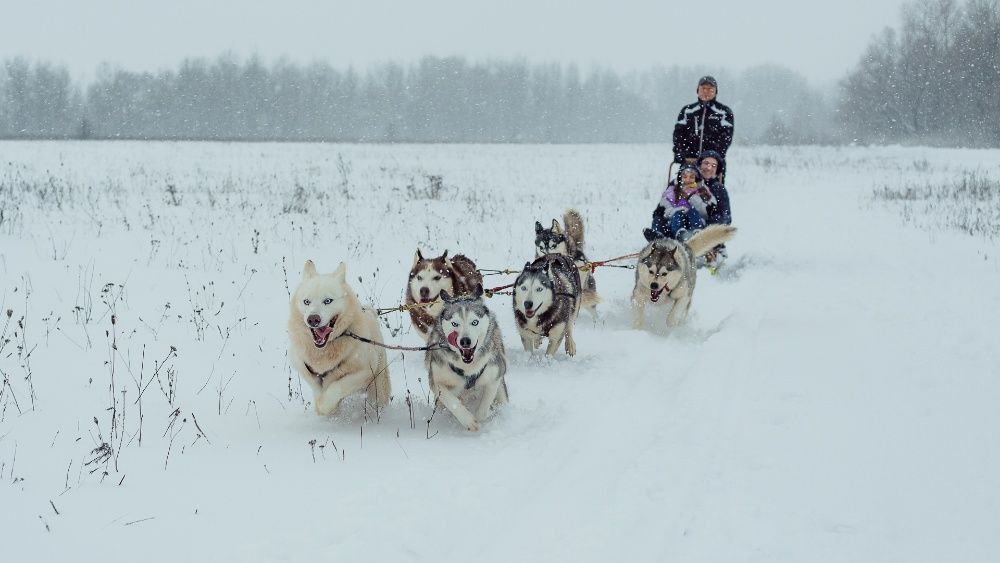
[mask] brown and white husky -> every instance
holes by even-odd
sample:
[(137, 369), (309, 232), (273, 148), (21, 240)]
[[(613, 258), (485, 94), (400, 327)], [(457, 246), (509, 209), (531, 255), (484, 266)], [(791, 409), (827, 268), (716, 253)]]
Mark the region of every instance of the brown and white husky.
[(449, 295), (459, 297), (471, 294), (477, 285), (482, 285), (483, 280), (473, 261), (465, 256), (459, 254), (449, 259), (447, 250), (440, 256), (432, 258), (425, 258), (418, 247), (415, 253), (407, 287), (406, 302), (413, 325), (422, 338), (426, 341), (443, 307), (439, 297), (442, 291), (446, 291)]

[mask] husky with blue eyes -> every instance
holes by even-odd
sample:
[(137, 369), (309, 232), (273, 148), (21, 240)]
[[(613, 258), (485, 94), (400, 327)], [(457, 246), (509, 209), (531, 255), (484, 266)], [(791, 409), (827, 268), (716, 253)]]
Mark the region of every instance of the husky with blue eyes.
[(565, 352), (571, 356), (575, 355), (576, 347), (573, 338), (573, 325), (579, 314), (582, 300), (581, 279), (577, 268), (572, 259), (562, 254), (546, 254), (525, 265), (514, 285), (514, 312), (522, 342), (526, 351), (532, 352), (539, 347), (543, 338), (549, 338), (546, 355), (554, 356), (561, 342), (565, 340)]
[(346, 281), (346, 267), (342, 262), (332, 274), (319, 274), (314, 263), (310, 260), (305, 262), (302, 279), (292, 295), (288, 327), (289, 339), (288, 357), (291, 364), (313, 391), (316, 414), (324, 416), (333, 414), (344, 397), (357, 392), (367, 392), (367, 402), (378, 408), (384, 407), (389, 401), (391, 390), (385, 348), (357, 340), (353, 335), (379, 343), (384, 342), (375, 311), (361, 305)]
[[(439, 406), (446, 407), (468, 431), (477, 431), (494, 406), (506, 403), (508, 398), (505, 376), (507, 363), (501, 334), (494, 315), (483, 303), (483, 288), (479, 283), (470, 295), (453, 297), (445, 290), (441, 292), (442, 310), (428, 338), (431, 345), (425, 356), (425, 363), (429, 373), (429, 384)], [(466, 403), (475, 404), (474, 410), (470, 410)]]

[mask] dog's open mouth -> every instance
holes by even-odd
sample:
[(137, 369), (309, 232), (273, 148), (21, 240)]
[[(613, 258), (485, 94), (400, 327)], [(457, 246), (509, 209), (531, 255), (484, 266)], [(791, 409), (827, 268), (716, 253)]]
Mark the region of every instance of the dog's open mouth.
[(425, 304), (433, 302), (437, 300), (439, 296), (434, 296), (426, 295), (428, 296), (421, 295), (419, 303), (420, 302), (421, 304)]
[(657, 302), (661, 294), (667, 289), (666, 284), (658, 289), (650, 289), (650, 298), (652, 302)]
[(334, 316), (327, 325), (315, 328), (310, 327), (312, 334), (315, 346), (319, 348), (325, 346), (334, 327), (338, 319), (338, 316)]
[(471, 348), (465, 348), (460, 346), (458, 342), (459, 336), (457, 331), (454, 331), (448, 334), (447, 339), (448, 343), (454, 348), (457, 349), (461, 356), (464, 363), (472, 363), (475, 354), (476, 346), (472, 346)]
[(476, 348), (474, 345), (472, 348), (465, 348), (459, 347), (459, 351), (461, 355), (462, 359), (464, 363), (472, 363), (474, 356)]
[(533, 318), (537, 312), (537, 309), (525, 309), (524, 313), (527, 319), (528, 318)]

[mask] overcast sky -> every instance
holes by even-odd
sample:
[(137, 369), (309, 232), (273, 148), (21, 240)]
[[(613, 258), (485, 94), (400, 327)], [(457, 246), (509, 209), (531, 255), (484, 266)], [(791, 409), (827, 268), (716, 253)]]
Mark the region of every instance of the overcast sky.
[(874, 34), (887, 26), (899, 28), (901, 0), (723, 0), (679, 2), (664, 0), (578, 0), (574, 1), (510, 0), (483, 2), (472, 0), (242, 0), (0, 0), (0, 60), (19, 55), (67, 65), (76, 78), (90, 79), (101, 61), (132, 70), (175, 69), (184, 57), (215, 57), (228, 51), (242, 57), (256, 53), (269, 62), (284, 56), (297, 63), (324, 60), (338, 67), (359, 66), (391, 60), (409, 63), (424, 55), (460, 55), (472, 60), (523, 57), (532, 62), (597, 64), (623, 70), (647, 68), (655, 64), (725, 67), (736, 72), (764, 62), (784, 65), (819, 83), (837, 80), (856, 64)]

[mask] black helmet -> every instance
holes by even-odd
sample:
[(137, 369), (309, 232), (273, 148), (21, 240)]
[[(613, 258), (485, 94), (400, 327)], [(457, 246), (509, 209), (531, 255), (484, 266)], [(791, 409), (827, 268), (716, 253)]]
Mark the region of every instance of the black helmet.
[(676, 176), (675, 180), (678, 185), (681, 183), (681, 176), (683, 172), (689, 170), (694, 172), (696, 176), (696, 181), (701, 182), (702, 180), (702, 176), (699, 169), (695, 164), (685, 163), (679, 167)]
[(706, 150), (698, 155), (697, 164), (700, 168), (702, 161), (706, 158), (714, 158), (718, 163), (718, 170), (716, 174), (723, 175), (725, 171), (725, 159), (721, 154), (714, 150)]

